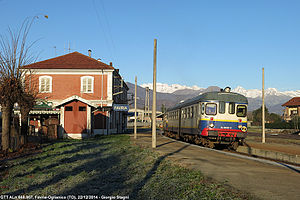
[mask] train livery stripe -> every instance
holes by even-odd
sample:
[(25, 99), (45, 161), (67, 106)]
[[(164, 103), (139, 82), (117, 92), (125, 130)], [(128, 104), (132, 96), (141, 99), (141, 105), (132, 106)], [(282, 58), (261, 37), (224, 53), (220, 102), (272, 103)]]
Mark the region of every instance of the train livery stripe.
[[(207, 119), (202, 119), (199, 121), (212, 121), (227, 122), (235, 122), (239, 123), (239, 122), (238, 120), (228, 120), (220, 119), (216, 119), (210, 120), (209, 118)], [(240, 123), (247, 123), (247, 121), (243, 121), (241, 122)]]

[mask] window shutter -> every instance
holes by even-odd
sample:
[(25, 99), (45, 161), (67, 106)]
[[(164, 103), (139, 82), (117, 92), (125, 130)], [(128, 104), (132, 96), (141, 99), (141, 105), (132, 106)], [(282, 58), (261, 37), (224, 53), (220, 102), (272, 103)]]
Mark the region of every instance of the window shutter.
[(92, 92), (92, 79), (91, 78), (87, 78), (87, 83), (88, 81), (87, 86), (87, 92)]
[(86, 78), (83, 78), (82, 83), (82, 88), (83, 92), (87, 92), (86, 89), (87, 91), (86, 84)]
[(50, 79), (49, 78), (45, 78), (45, 92), (50, 92)]
[(45, 90), (45, 79), (43, 77), (41, 80), (41, 92), (44, 92)]

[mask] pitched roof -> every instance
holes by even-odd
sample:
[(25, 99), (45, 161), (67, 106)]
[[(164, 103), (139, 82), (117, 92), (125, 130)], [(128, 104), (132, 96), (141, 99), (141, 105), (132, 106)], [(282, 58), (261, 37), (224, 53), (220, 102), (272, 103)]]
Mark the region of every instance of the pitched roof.
[(300, 104), (300, 97), (295, 97), (291, 99), (290, 100), (283, 104), (281, 105), (284, 106), (299, 106)]
[(61, 102), (58, 104), (54, 106), (57, 107), (61, 105), (69, 102), (74, 100), (78, 100), (84, 103), (93, 107), (95, 107), (91, 102), (79, 96), (75, 95), (72, 96), (65, 99)]
[(78, 52), (73, 52), (68, 54), (50, 59), (23, 66), (23, 68), (32, 69), (113, 69), (115, 68), (111, 66), (97, 60), (85, 55)]

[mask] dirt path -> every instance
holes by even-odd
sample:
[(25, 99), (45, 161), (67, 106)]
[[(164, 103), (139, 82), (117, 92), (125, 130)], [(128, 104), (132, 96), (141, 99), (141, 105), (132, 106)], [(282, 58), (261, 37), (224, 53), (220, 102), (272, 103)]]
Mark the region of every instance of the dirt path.
[[(300, 182), (300, 172), (289, 169), (268, 164), (261, 163), (256, 161), (233, 157), (216, 152), (207, 150), (194, 146), (171, 140), (158, 135), (157, 138), (157, 148), (154, 150), (159, 153), (183, 166), (193, 169), (199, 170), (206, 176), (210, 177), (223, 184), (227, 184), (241, 191), (249, 192), (258, 198), (265, 199), (300, 199), (300, 192), (299, 188)], [(138, 139), (134, 140), (132, 136), (133, 142), (144, 147), (151, 148), (151, 133), (138, 133)]]

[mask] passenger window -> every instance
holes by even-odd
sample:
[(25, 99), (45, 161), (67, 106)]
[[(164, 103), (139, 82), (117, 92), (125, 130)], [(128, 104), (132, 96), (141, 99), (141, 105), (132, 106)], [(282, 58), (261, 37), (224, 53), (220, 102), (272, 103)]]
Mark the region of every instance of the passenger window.
[(235, 103), (231, 102), (229, 104), (229, 114), (234, 114), (235, 112)]
[(204, 114), (205, 108), (205, 104), (203, 102), (201, 105), (201, 114)]
[(224, 114), (225, 112), (225, 102), (221, 101), (219, 103), (219, 112), (220, 114)]
[(191, 118), (195, 117), (194, 116), (194, 107), (191, 107)]
[(216, 115), (217, 111), (217, 105), (214, 103), (208, 103), (206, 104), (205, 113), (208, 115)]
[(238, 105), (237, 108), (237, 116), (240, 117), (246, 117), (247, 113), (247, 107), (244, 105)]
[(188, 108), (187, 111), (187, 118), (190, 118), (190, 108)]

